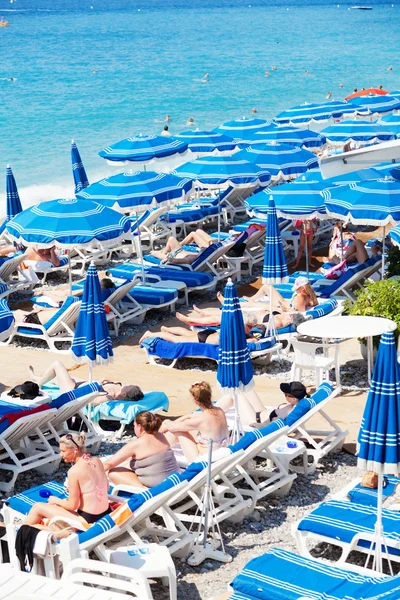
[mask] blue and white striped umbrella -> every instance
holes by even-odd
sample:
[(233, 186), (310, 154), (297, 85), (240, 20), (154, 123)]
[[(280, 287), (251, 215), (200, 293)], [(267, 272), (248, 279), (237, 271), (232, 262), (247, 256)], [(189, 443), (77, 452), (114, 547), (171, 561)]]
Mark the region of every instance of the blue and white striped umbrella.
[(355, 224), (384, 226), (390, 223), (395, 224), (400, 222), (400, 182), (391, 178), (372, 180), (332, 187), (322, 192), (325, 202), (328, 215)]
[(249, 161), (237, 158), (237, 154), (234, 155), (224, 157), (212, 156), (195, 159), (195, 160), (184, 164), (175, 169), (172, 173), (180, 177), (190, 178), (204, 186), (213, 187), (228, 185), (235, 187), (264, 186), (268, 185), (272, 178), (267, 170)]
[(8, 222), (21, 212), (22, 212), (22, 207), (17, 187), (13, 173), (10, 165), (7, 165), (6, 172), (6, 221)]
[(75, 195), (83, 189), (89, 186), (89, 183), (84, 166), (83, 165), (79, 151), (75, 142), (72, 139), (71, 146), (71, 155), (73, 175), (75, 184)]
[(326, 187), (324, 182), (306, 182), (302, 184), (298, 183), (288, 183), (272, 188), (267, 188), (249, 197), (246, 201), (246, 207), (254, 217), (265, 217), (269, 209), (269, 201), (272, 196), (274, 201), (277, 213), (280, 217), (292, 219), (301, 219), (326, 218), (326, 211), (324, 199), (321, 193)]
[(113, 354), (112, 345), (104, 307), (99, 279), (95, 265), (92, 263), (88, 269), (85, 281), (81, 305), (71, 350), (74, 360), (79, 363), (87, 363), (93, 367), (96, 363), (105, 365), (112, 360)]
[(379, 124), (394, 132), (399, 139), (400, 135), (400, 112), (394, 112), (396, 113), (391, 113), (384, 116), (380, 118), (377, 122)]
[(129, 235), (131, 222), (128, 218), (113, 210), (98, 203), (80, 199), (79, 198), (50, 200), (28, 208), (12, 219), (6, 226), (9, 233), (16, 241), (26, 246), (37, 245), (42, 248), (54, 246), (71, 250), (77, 246), (98, 246), (102, 248), (114, 247), (123, 238)]
[(388, 127), (384, 127), (377, 123), (372, 123), (368, 121), (363, 121), (351, 120), (334, 124), (322, 130), (321, 134), (325, 135), (330, 142), (343, 144), (351, 140), (358, 142), (367, 142), (384, 141), (392, 139), (396, 137), (395, 133)]
[(193, 190), (193, 183), (191, 179), (178, 177), (172, 174), (158, 173), (151, 171), (138, 171), (140, 172), (123, 173), (104, 179), (92, 184), (77, 195), (78, 198), (95, 201), (109, 207), (118, 207), (124, 209), (138, 207), (142, 210), (155, 204), (183, 199)]
[(254, 146), (250, 146), (233, 155), (237, 159), (250, 161), (263, 169), (271, 173), (272, 180), (285, 179), (290, 179), (305, 172), (309, 169), (318, 166), (318, 159), (313, 153), (300, 147), (291, 146), (284, 144), (271, 143)]
[(293, 107), (278, 114), (273, 120), (279, 124), (298, 125), (306, 124), (313, 121), (319, 122), (323, 121), (327, 121), (332, 118), (337, 120), (345, 115), (353, 115), (358, 114), (365, 115), (369, 114), (368, 109), (356, 106), (346, 102), (333, 100), (329, 102), (318, 104), (307, 103)]
[(359, 446), (358, 455), (358, 467), (366, 471), (373, 471), (378, 473), (378, 488), (377, 521), (375, 527), (375, 562), (374, 567), (380, 572), (382, 568), (382, 558), (381, 554), (383, 538), (382, 517), (383, 473), (391, 474), (400, 472), (400, 368), (397, 358), (397, 352), (394, 334), (391, 332), (382, 334), (366, 403), (361, 423), (358, 439)]
[[(308, 148), (320, 148), (326, 143), (326, 139), (323, 134), (307, 129), (301, 129), (294, 127), (276, 127), (272, 129), (264, 131), (258, 131), (253, 133), (249, 136), (250, 140), (248, 145), (255, 147), (259, 144), (263, 144), (273, 142), (278, 142), (293, 146), (298, 146)], [(243, 147), (243, 142), (239, 142), (240, 147)]]
[(381, 113), (390, 112), (396, 110), (400, 108), (400, 98), (392, 96), (389, 94), (385, 95), (373, 95), (363, 96), (352, 98), (349, 102), (357, 108), (364, 108), (368, 109), (372, 113)]
[(267, 217), (263, 272), (262, 279), (264, 284), (274, 284), (285, 283), (289, 281), (289, 276), (281, 235), (274, 201), (272, 195), (269, 199)]
[(398, 227), (393, 227), (388, 233), (388, 234), (390, 237), (393, 244), (400, 248), (400, 226), (396, 226)]
[(11, 328), (15, 321), (14, 313), (9, 308), (7, 300), (3, 297), (0, 301), (0, 340), (4, 342), (4, 337), (6, 333)]
[(256, 118), (248, 118), (244, 117), (242, 118), (226, 122), (214, 129), (214, 131), (225, 135), (236, 141), (246, 139), (247, 136), (253, 132), (268, 129), (275, 126), (271, 122), (264, 119)]
[(219, 353), (217, 375), (217, 379), (219, 384), (225, 393), (231, 393), (235, 390), (247, 391), (253, 387), (254, 383), (253, 379), (254, 371), (246, 338), (242, 312), (236, 288), (230, 278), (225, 287), (220, 329), (219, 344)]
[(236, 143), (228, 136), (218, 132), (208, 131), (201, 131), (197, 129), (193, 131), (186, 131), (178, 134), (174, 137), (187, 144), (190, 152), (198, 154), (205, 154), (225, 152), (232, 152), (237, 148)]
[(400, 90), (394, 90), (396, 91), (391, 91), (389, 94), (390, 96), (398, 98), (400, 97)]
[(109, 162), (135, 162), (145, 164), (153, 160), (168, 157), (186, 152), (188, 147), (187, 144), (176, 138), (170, 137), (151, 135), (147, 136), (141, 134), (137, 136), (125, 139), (105, 148), (98, 153)]

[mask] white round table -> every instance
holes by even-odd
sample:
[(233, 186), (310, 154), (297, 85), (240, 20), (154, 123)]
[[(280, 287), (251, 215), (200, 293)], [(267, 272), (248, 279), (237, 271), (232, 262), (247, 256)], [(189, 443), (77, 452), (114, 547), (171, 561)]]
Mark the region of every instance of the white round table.
[(389, 331), (395, 331), (397, 327), (396, 323), (389, 319), (379, 317), (361, 316), (343, 316), (331, 317), (327, 316), (321, 318), (304, 322), (297, 327), (297, 330), (300, 334), (324, 339), (330, 339), (367, 338), (368, 360), (368, 378), (371, 379), (372, 340), (373, 337)]

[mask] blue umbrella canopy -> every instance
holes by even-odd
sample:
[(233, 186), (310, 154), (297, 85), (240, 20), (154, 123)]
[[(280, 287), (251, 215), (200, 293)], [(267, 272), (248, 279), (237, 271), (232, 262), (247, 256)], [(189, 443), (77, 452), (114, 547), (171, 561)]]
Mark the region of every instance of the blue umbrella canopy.
[(257, 118), (248, 118), (244, 117), (242, 118), (226, 122), (214, 129), (214, 131), (225, 135), (236, 141), (244, 139), (252, 132), (268, 129), (274, 126), (268, 120)]
[(136, 207), (144, 208), (155, 204), (182, 199), (193, 189), (193, 183), (191, 179), (178, 177), (174, 175), (149, 171), (141, 171), (129, 173), (123, 173), (98, 181), (79, 193), (77, 197), (83, 199), (95, 201), (109, 207), (115, 206), (124, 209)]
[(16, 241), (26, 246), (34, 244), (43, 248), (55, 245), (61, 248), (72, 249), (77, 246), (99, 246), (105, 248), (115, 246), (122, 238), (127, 236), (130, 231), (131, 222), (128, 218), (113, 210), (98, 203), (80, 199), (75, 198), (71, 199), (60, 199), (44, 202), (25, 210), (8, 222), (6, 226), (9, 233)]
[(236, 143), (228, 136), (218, 132), (208, 131), (201, 131), (197, 129), (194, 131), (186, 131), (178, 134), (174, 137), (179, 140), (188, 145), (188, 149), (193, 153), (215, 153), (232, 151), (236, 149)]
[(14, 314), (9, 307), (6, 299), (2, 298), (0, 301), (0, 335), (9, 330), (13, 324), (15, 320)]
[[(395, 125), (396, 126), (400, 125), (400, 112), (395, 112), (382, 116), (376, 123), (381, 124), (390, 127), (391, 125)], [(399, 91), (399, 95), (400, 97), (400, 93)]]
[[(306, 129), (301, 129), (294, 127), (276, 127), (272, 129), (264, 131), (258, 131), (250, 135), (250, 141), (248, 145), (255, 147), (258, 143), (278, 142), (294, 146), (302, 146), (306, 148), (321, 148), (326, 142), (325, 136), (321, 133)], [(243, 142), (240, 143), (242, 148)]]
[(385, 178), (376, 180), (368, 180), (329, 188), (322, 192), (324, 197), (328, 216), (356, 224), (384, 226), (390, 223), (395, 224), (400, 222), (400, 182), (392, 178)]
[(156, 159), (169, 157), (176, 154), (180, 154), (187, 151), (187, 144), (176, 138), (152, 135), (141, 135), (125, 139), (105, 148), (99, 152), (100, 156), (111, 162), (136, 162), (144, 164)]
[(390, 96), (398, 98), (399, 96), (400, 98), (400, 90), (390, 91)]
[(331, 142), (344, 144), (348, 141), (352, 140), (356, 142), (369, 142), (390, 140), (396, 137), (394, 132), (389, 130), (389, 127), (385, 127), (377, 123), (373, 123), (366, 121), (349, 120), (344, 122), (336, 123), (322, 130), (321, 134), (325, 135), (327, 139)]
[(318, 158), (311, 152), (302, 148), (278, 143), (270, 143), (268, 144), (262, 144), (255, 146), (250, 146), (234, 154), (235, 158), (249, 161), (270, 172), (272, 179), (291, 178), (303, 173), (309, 169), (318, 165)]
[(247, 391), (254, 386), (253, 376), (254, 372), (246, 337), (241, 307), (235, 286), (229, 278), (224, 294), (224, 301), (222, 309), (221, 323), (219, 341), (219, 351), (217, 377), (218, 382), (222, 389), (227, 393), (231, 392), (236, 389)]
[(400, 98), (388, 94), (386, 95), (373, 95), (363, 96), (352, 98), (349, 102), (357, 108), (364, 108), (368, 109), (372, 113), (383, 113), (392, 111), (400, 108)]
[(81, 158), (79, 151), (75, 142), (72, 139), (71, 146), (71, 157), (73, 174), (75, 185), (75, 195), (90, 184), (89, 183)]
[(325, 188), (325, 183), (321, 182), (306, 182), (302, 184), (288, 183), (271, 188), (267, 188), (249, 197), (246, 201), (246, 208), (256, 217), (262, 217), (269, 212), (269, 201), (272, 196), (278, 215), (285, 218), (294, 219), (299, 219), (326, 218), (326, 211), (324, 199), (321, 193)]
[(265, 246), (263, 272), (262, 279), (264, 284), (271, 284), (285, 283), (289, 281), (289, 276), (281, 235), (274, 201), (272, 196), (270, 196), (268, 206)]
[(398, 473), (400, 469), (400, 366), (397, 359), (397, 352), (394, 334), (392, 332), (382, 334), (364, 412), (361, 423), (358, 439), (359, 444), (358, 465), (362, 470), (386, 473)]
[(88, 269), (85, 281), (80, 311), (72, 345), (71, 350), (75, 361), (82, 363), (87, 363), (92, 366), (98, 363), (105, 365), (112, 359), (113, 355), (112, 344), (109, 332), (106, 315), (102, 298), (102, 294), (97, 272), (95, 265), (91, 264)]
[(6, 221), (10, 221), (12, 219), (22, 211), (22, 207), (17, 187), (13, 173), (11, 167), (8, 165), (6, 169)]
[(332, 118), (339, 119), (344, 115), (369, 114), (368, 108), (359, 107), (346, 102), (333, 100), (329, 102), (319, 104), (307, 103), (293, 107), (278, 114), (273, 120), (279, 124), (287, 124), (300, 125), (308, 123), (312, 121), (327, 121)]
[(237, 153), (236, 155), (223, 157), (213, 156), (199, 158), (184, 164), (175, 169), (172, 173), (180, 177), (190, 178), (205, 186), (213, 187), (225, 185), (230, 185), (233, 187), (247, 187), (251, 185), (263, 186), (267, 185), (271, 180), (271, 176), (267, 170), (256, 165), (252, 162), (237, 158)]

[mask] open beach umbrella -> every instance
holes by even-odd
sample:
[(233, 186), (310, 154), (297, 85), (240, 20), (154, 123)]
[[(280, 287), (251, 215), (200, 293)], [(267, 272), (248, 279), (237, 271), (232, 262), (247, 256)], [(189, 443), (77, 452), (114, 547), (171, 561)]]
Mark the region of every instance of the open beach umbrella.
[(385, 546), (382, 516), (383, 474), (396, 474), (400, 472), (400, 367), (398, 361), (394, 334), (391, 332), (382, 334), (366, 403), (361, 423), (358, 439), (359, 446), (357, 466), (365, 471), (378, 472), (378, 492), (377, 517), (371, 550), (374, 554), (373, 568), (382, 573), (382, 546)]
[(125, 139), (118, 142), (103, 149), (98, 154), (112, 164), (128, 164), (132, 162), (139, 163), (145, 165), (155, 160), (170, 157), (187, 151), (187, 144), (178, 139), (171, 137), (138, 134), (138, 136)]
[(244, 117), (242, 118), (226, 122), (214, 129), (214, 131), (223, 134), (236, 141), (245, 139), (253, 132), (267, 129), (275, 127), (271, 122), (260, 118), (248, 118)]
[(92, 367), (96, 364), (106, 365), (112, 360), (113, 354), (112, 345), (104, 307), (99, 279), (95, 265), (92, 262), (88, 269), (84, 285), (81, 306), (71, 349), (74, 360), (79, 363), (88, 363), (89, 367), (89, 381), (91, 384), (92, 378)]
[(244, 160), (254, 163), (264, 170), (270, 172), (272, 180), (291, 179), (305, 172), (309, 169), (318, 166), (318, 159), (312, 152), (297, 146), (291, 146), (284, 144), (270, 142), (269, 144), (261, 144), (248, 147), (234, 154), (232, 158)]
[(72, 139), (71, 144), (71, 156), (73, 175), (75, 183), (75, 195), (83, 189), (89, 186), (89, 182), (86, 173), (85, 169), (83, 165), (79, 151), (75, 142)]
[[(307, 129), (302, 129), (294, 127), (276, 127), (273, 129), (253, 133), (250, 137), (251, 139), (248, 145), (255, 147), (259, 144), (277, 142), (293, 146), (298, 146), (306, 148), (321, 148), (326, 143), (326, 139), (323, 134)], [(240, 147), (243, 147), (243, 143), (239, 143)]]
[(366, 115), (370, 113), (367, 108), (356, 106), (346, 102), (338, 101), (331, 101), (319, 104), (306, 103), (291, 108), (278, 114), (273, 120), (280, 125), (287, 125), (302, 126), (314, 121), (316, 122), (327, 121), (330, 119), (339, 119), (345, 116), (354, 116), (357, 114)]
[(13, 173), (10, 165), (7, 165), (6, 172), (6, 221), (8, 222), (21, 212), (22, 212), (22, 207), (17, 187)]
[(326, 210), (324, 198), (321, 193), (326, 187), (325, 182), (313, 181), (307, 181), (303, 183), (288, 183), (272, 188), (266, 188), (260, 192), (249, 197), (246, 201), (246, 206), (255, 217), (265, 217), (269, 209), (269, 201), (272, 196), (278, 216), (290, 219), (301, 219), (326, 218)]
[(360, 97), (354, 98), (348, 102), (357, 108), (365, 108), (369, 110), (371, 114), (378, 113), (383, 113), (390, 112), (394, 110), (400, 109), (400, 98), (388, 94), (386, 95), (371, 95)]
[(224, 394), (231, 394), (234, 400), (235, 412), (235, 426), (231, 443), (237, 442), (242, 433), (238, 409), (238, 401), (237, 394), (238, 390), (243, 392), (250, 391), (254, 386), (254, 371), (247, 342), (241, 307), (235, 286), (229, 278), (224, 293), (224, 302), (222, 308), (221, 322), (219, 340), (217, 380)]
[(393, 98), (394, 97), (399, 98), (400, 96), (400, 90), (394, 90), (396, 91), (391, 91), (390, 94)]
[(178, 134), (174, 137), (179, 140), (188, 145), (188, 149), (192, 154), (202, 155), (227, 153), (231, 154), (237, 147), (235, 142), (228, 136), (216, 131), (202, 131), (198, 129), (192, 131), (186, 131)]
[(392, 131), (390, 131), (390, 127), (385, 127), (377, 123), (366, 121), (349, 120), (344, 122), (336, 123), (322, 130), (321, 134), (325, 135), (328, 141), (335, 144), (344, 144), (349, 141), (368, 143), (371, 143), (390, 140), (395, 138), (396, 134)]
[(343, 100), (348, 101), (354, 98), (356, 98), (371, 95), (387, 95), (389, 92), (385, 90), (378, 88), (367, 88), (369, 89), (365, 89), (355, 92), (354, 92), (345, 98)]
[(393, 112), (382, 117), (376, 122), (381, 125), (394, 132), (398, 138), (400, 135), (400, 112)]
[(92, 184), (83, 191), (77, 194), (77, 198), (95, 201), (111, 208), (119, 208), (125, 211), (132, 208), (142, 211), (150, 207), (167, 202), (184, 199), (193, 189), (193, 183), (191, 179), (178, 177), (172, 174), (160, 173), (152, 171), (139, 171), (118, 174), (101, 180)]
[(279, 225), (274, 201), (272, 196), (269, 197), (268, 206), (264, 257), (262, 279), (262, 283), (270, 285), (270, 311), (269, 328), (271, 335), (275, 335), (275, 328), (273, 316), (273, 284), (285, 283), (289, 281), (289, 275)]

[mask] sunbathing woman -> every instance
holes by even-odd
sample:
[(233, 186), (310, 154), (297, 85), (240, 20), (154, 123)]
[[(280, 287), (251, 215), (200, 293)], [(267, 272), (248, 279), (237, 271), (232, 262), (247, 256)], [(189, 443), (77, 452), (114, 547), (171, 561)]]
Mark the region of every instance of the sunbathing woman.
[[(71, 295), (79, 297), (83, 294), (83, 287), (72, 291), (72, 295), (70, 292), (70, 287), (69, 284), (60, 286), (55, 289), (49, 290), (48, 289), (44, 290), (42, 289), (33, 295), (39, 299), (40, 297), (43, 302), (54, 305), (55, 308), (60, 307), (67, 298), (67, 297)], [(115, 283), (110, 278), (102, 278), (100, 281), (100, 285), (103, 303), (105, 302), (110, 295), (115, 291), (116, 287)], [(36, 311), (40, 308), (37, 304)]]
[[(60, 393), (71, 391), (87, 383), (84, 379), (75, 379), (71, 377), (68, 370), (62, 362), (58, 361), (54, 361), (41, 376), (36, 374), (32, 366), (28, 367), (31, 380), (36, 382), (40, 388), (44, 385), (54, 380), (60, 389)], [(114, 382), (107, 380), (102, 380), (100, 382), (105, 393), (97, 397), (92, 400), (92, 405), (97, 405), (107, 401), (124, 400), (139, 400), (143, 398), (143, 394), (139, 387), (135, 385), (124, 385), (118, 382)]]
[(176, 460), (166, 436), (160, 432), (161, 420), (159, 416), (148, 411), (144, 411), (137, 414), (134, 420), (134, 428), (136, 439), (129, 442), (115, 454), (102, 464), (110, 479), (114, 484), (121, 484), (143, 488), (148, 488), (160, 484), (166, 477), (179, 470)]
[(41, 527), (42, 519), (51, 519), (55, 517), (69, 518), (74, 517), (85, 524), (93, 523), (111, 512), (108, 499), (108, 491), (109, 483), (101, 460), (85, 453), (85, 432), (79, 434), (68, 434), (60, 438), (60, 455), (64, 461), (74, 463), (68, 473), (68, 498), (64, 500), (54, 496), (50, 496), (47, 503), (35, 503), (24, 521), (26, 525), (47, 529), (47, 526)]
[(197, 382), (190, 387), (189, 391), (196, 406), (201, 410), (181, 417), (175, 420), (165, 420), (162, 425), (162, 430), (171, 445), (180, 444), (185, 457), (189, 463), (192, 462), (202, 455), (208, 452), (209, 441), (213, 439), (213, 450), (226, 446), (228, 442), (229, 433), (224, 410), (213, 405), (212, 400), (212, 393), (210, 385), (206, 382)]
[[(358, 262), (359, 265), (363, 263), (369, 258), (363, 241), (354, 238), (353, 242), (347, 249), (342, 258), (348, 263)], [(339, 264), (342, 259), (336, 256), (329, 259), (331, 263)], [(350, 240), (352, 235), (354, 235), (349, 232), (344, 232), (343, 235), (344, 241)]]

